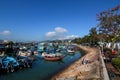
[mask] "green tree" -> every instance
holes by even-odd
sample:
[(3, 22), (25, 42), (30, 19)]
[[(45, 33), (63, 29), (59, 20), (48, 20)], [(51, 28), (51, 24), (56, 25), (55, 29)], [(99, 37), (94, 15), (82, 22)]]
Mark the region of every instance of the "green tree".
[(98, 40), (99, 42), (97, 31), (95, 27), (93, 27), (89, 30), (90, 34), (89, 32), (90, 37), (89, 35), (90, 43), (93, 44), (97, 44)]
[(90, 43), (89, 35), (85, 35), (81, 40), (82, 43)]
[(76, 39), (72, 40), (73, 43), (81, 44), (81, 38), (74, 38)]

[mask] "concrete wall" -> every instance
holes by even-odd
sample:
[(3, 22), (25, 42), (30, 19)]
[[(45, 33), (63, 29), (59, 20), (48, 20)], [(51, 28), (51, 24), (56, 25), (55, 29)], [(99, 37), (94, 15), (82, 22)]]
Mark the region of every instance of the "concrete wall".
[(98, 50), (101, 52), (99, 52), (100, 54), (100, 58), (102, 66), (102, 80), (110, 80), (107, 70), (105, 64), (101, 51), (102, 50)]

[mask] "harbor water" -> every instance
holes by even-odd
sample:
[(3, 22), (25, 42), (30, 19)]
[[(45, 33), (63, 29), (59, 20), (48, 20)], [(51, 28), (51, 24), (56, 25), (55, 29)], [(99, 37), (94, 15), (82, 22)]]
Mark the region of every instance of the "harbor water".
[(34, 61), (32, 67), (30, 68), (26, 68), (16, 71), (12, 73), (8, 73), (0, 75), (0, 80), (48, 80), (53, 76), (68, 66), (78, 59), (82, 56), (82, 52), (77, 51), (76, 53), (71, 55), (72, 54), (66, 54), (64, 58), (60, 61), (46, 61), (43, 59), (39, 57), (38, 57), (36, 61)]

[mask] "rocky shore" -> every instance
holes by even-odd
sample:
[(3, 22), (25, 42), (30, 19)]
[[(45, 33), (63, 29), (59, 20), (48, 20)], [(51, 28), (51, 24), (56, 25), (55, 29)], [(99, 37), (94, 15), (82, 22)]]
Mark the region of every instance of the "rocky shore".
[(85, 55), (83, 57), (76, 61), (65, 69), (51, 78), (51, 80), (101, 80), (100, 69), (99, 53), (99, 50), (96, 48), (92, 48), (83, 46), (77, 45), (78, 47), (84, 51), (85, 51)]

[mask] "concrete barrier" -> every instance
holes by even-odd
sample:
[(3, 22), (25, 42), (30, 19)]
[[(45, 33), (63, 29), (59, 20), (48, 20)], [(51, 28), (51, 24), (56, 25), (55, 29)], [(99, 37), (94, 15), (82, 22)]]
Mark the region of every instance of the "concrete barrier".
[(101, 51), (100, 49), (100, 58), (102, 65), (102, 72), (103, 80), (110, 80), (107, 70), (105, 64)]

